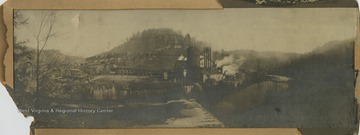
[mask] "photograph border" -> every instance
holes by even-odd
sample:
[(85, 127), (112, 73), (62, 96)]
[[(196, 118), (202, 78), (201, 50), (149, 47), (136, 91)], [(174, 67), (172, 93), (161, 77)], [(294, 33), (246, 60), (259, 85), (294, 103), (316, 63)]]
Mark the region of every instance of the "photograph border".
[[(3, 64), (0, 69), (0, 81), (4, 84), (12, 88), (14, 87), (13, 82), (13, 73), (14, 69), (13, 64), (13, 10), (16, 9), (109, 9), (113, 10), (116, 9), (125, 10), (148, 9), (198, 9), (196, 10), (206, 9), (221, 10), (223, 7), (215, 0), (198, 0), (194, 1), (190, 0), (175, 1), (163, 0), (148, 0), (144, 1), (140, 0), (84, 0), (80, 1), (68, 0), (9, 0), (2, 6), (2, 10), (0, 12), (3, 16), (0, 21), (0, 31), (1, 29), (0, 38), (0, 62)], [(297, 135), (302, 133), (296, 128), (217, 128), (180, 128), (132, 129), (51, 129), (47, 128), (45, 129), (35, 129), (36, 135), (44, 135), (48, 134), (57, 135), (63, 134), (92, 135), (98, 134), (113, 135), (123, 134), (132, 135), (146, 134), (149, 135), (178, 135), (182, 134), (207, 135), (213, 135), (217, 134), (230, 135), (236, 134), (253, 135), (267, 134), (268, 135)], [(337, 131), (352, 131), (357, 132), (358, 129), (338, 128), (334, 129), (326, 128), (321, 129), (308, 129), (314, 131), (314, 134), (323, 133), (333, 133)], [(360, 46), (359, 48), (360, 40), (358, 34), (357, 35), (355, 46), (355, 69), (360, 70)], [(359, 93), (360, 89), (357, 85), (355, 92), (356, 98), (360, 97)]]

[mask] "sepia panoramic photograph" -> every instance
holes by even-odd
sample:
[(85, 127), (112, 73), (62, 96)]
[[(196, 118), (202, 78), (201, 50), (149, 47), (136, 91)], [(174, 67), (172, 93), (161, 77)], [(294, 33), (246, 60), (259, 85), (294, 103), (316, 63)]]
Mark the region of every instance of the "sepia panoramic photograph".
[(353, 50), (356, 33), (356, 8), (317, 8), (245, 9), (204, 10), (14, 10), (14, 90), (11, 94), (21, 112), (35, 117), (34, 127), (39, 128), (188, 128), (201, 128), (290, 127), (315, 128), (353, 127), (356, 122)]

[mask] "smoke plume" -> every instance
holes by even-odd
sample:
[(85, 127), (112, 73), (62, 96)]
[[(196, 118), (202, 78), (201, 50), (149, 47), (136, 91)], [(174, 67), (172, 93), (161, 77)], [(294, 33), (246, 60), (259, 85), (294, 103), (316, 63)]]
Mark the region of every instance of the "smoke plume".
[(235, 75), (237, 73), (239, 66), (241, 66), (244, 61), (245, 61), (245, 57), (240, 57), (239, 59), (235, 59), (233, 55), (229, 55), (231, 56), (224, 57), (223, 59), (216, 61), (217, 66), (222, 68), (224, 74), (227, 75)]

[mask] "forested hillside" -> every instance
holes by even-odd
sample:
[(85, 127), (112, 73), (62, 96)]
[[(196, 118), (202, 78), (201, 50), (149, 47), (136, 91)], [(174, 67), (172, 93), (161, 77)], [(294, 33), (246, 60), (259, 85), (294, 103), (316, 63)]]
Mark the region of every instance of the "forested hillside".
[[(131, 37), (127, 39), (127, 41), (107, 52), (90, 57), (87, 59), (98, 59), (103, 58), (120, 57), (131, 56), (138, 57), (151, 54), (166, 55), (176, 55), (184, 52), (184, 48), (191, 46), (195, 46), (200, 47), (205, 46), (205, 43), (198, 41), (190, 36), (190, 34), (183, 35), (180, 31), (176, 31), (172, 29), (166, 28), (155, 28), (153, 29), (148, 29), (141, 32), (134, 33)], [(178, 50), (170, 50), (174, 48), (178, 48)]]
[(335, 41), (337, 42), (331, 42), (321, 47), (317, 48), (311, 52), (303, 55), (297, 59), (292, 60), (276, 69), (272, 73), (290, 77), (295, 80), (300, 81), (296, 83), (300, 86), (305, 86), (309, 87), (316, 86), (330, 86), (328, 85), (347, 87), (353, 87), (353, 63), (354, 63), (353, 59), (354, 55), (353, 48), (354, 42), (341, 41), (343, 42)]

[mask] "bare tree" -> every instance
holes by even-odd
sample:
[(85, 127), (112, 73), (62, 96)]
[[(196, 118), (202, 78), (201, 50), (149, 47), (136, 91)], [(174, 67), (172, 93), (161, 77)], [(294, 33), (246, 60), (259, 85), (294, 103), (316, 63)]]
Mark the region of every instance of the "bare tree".
[[(45, 80), (40, 78), (46, 78), (46, 77), (42, 75), (41, 66), (41, 54), (43, 53), (44, 49), (48, 44), (50, 40), (56, 37), (56, 32), (54, 28), (56, 21), (56, 12), (54, 11), (45, 11), (43, 12), (42, 12), (38, 29), (34, 34), (34, 36), (36, 40), (36, 49), (35, 56), (36, 54), (35, 67), (35, 79), (36, 83), (35, 90), (35, 95), (37, 96), (44, 97), (44, 88), (41, 87), (41, 80)], [(35, 100), (38, 102), (38, 99)]]
[(27, 24), (27, 23), (29, 19), (30, 18), (25, 18), (20, 10), (14, 10), (13, 15), (14, 19), (13, 24), (14, 22), (14, 26), (15, 28), (22, 25)]
[[(25, 44), (29, 42), (25, 40), (23, 41), (19, 41), (16, 35), (14, 35), (14, 48), (15, 50), (18, 49), (20, 50), (20, 53), (18, 53), (16, 50), (15, 52), (16, 57), (15, 62), (17, 62), (25, 57), (25, 58), (28, 57), (29, 53), (25, 48), (24, 45)], [(25, 18), (20, 10), (14, 10), (13, 17), (14, 15), (14, 21), (13, 21), (15, 29), (20, 28), (18, 27), (24, 25), (28, 23), (29, 18)]]
[(40, 69), (39, 84), (38, 82), (40, 92), (43, 94), (52, 94), (53, 91), (58, 90), (57, 86), (58, 82), (57, 84), (52, 77), (54, 74), (54, 70), (60, 67), (63, 68), (67, 66), (65, 63), (66, 59), (65, 56), (64, 56), (59, 52), (55, 50), (48, 50), (42, 54), (44, 55), (40, 61)]
[[(18, 40), (18, 37), (15, 33), (14, 36), (14, 64), (16, 68), (15, 67), (14, 73), (15, 71), (15, 75), (25, 75), (25, 73), (27, 69), (26, 62), (30, 61), (33, 58), (31, 57), (32, 51), (30, 50), (24, 45), (28, 43), (28, 41), (26, 40)], [(23, 13), (19, 10), (14, 10), (14, 15), (13, 13), (14, 19), (13, 21), (14, 29), (18, 29), (22, 26), (27, 24), (29, 19), (30, 18), (24, 17)], [(17, 97), (16, 93), (21, 92), (19, 91), (23, 92), (25, 88), (25, 81), (24, 76), (16, 76), (14, 79), (14, 81), (17, 87), (17, 89), (14, 89), (11, 93), (13, 97), (13, 98), (17, 98)]]

